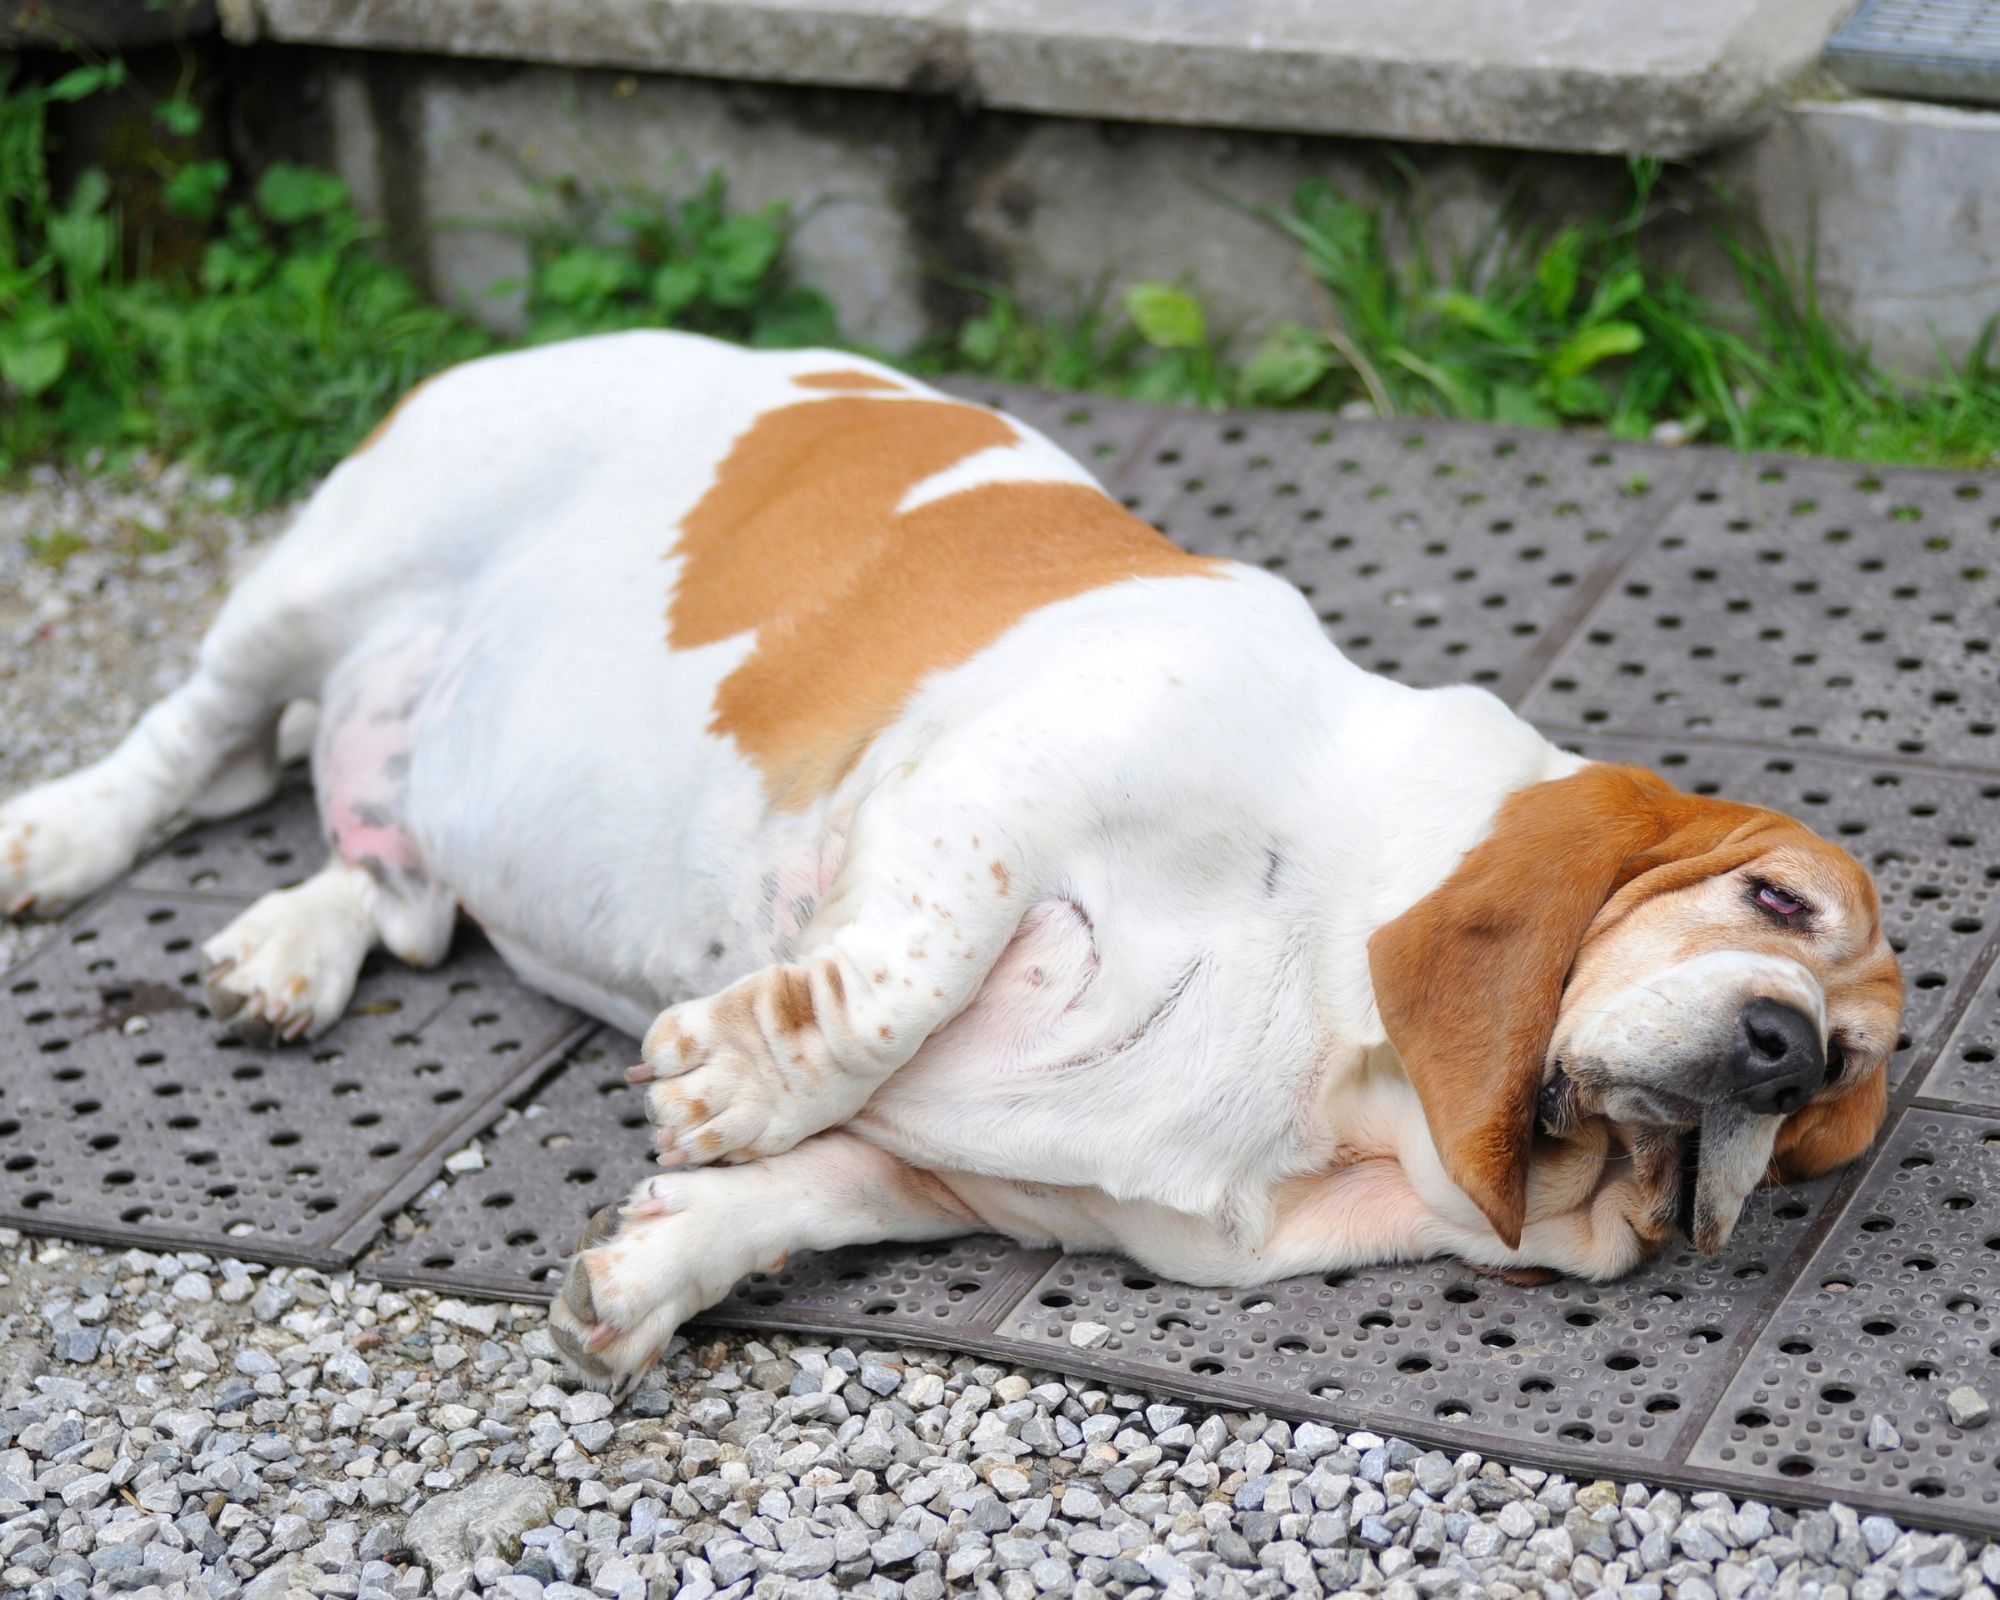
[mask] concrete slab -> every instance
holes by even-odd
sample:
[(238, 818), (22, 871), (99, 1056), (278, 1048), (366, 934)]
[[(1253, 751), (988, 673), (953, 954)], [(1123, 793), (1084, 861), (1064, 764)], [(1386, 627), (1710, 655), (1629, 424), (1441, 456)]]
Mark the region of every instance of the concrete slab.
[(1086, 7), (1036, 0), (635, 0), (613, 6), (574, 0), (246, 0), (241, 10), (266, 37), (292, 42), (939, 93), (973, 104), (1075, 116), (1582, 151), (1687, 155), (1747, 132), (1765, 120), (1781, 88), (1815, 59), (1849, 0), (1694, 0), (1664, 9), (1635, 0), (1412, 0), (1396, 6), (1321, 0), (1103, 0)]
[(1745, 195), (1769, 229), (1801, 258), (1811, 245), (1824, 306), (1869, 341), (1877, 357), (1893, 368), (1922, 372), (1934, 368), (1938, 350), (1963, 354), (2000, 309), (2000, 209), (1992, 205), (1993, 174), (2000, 169), (2000, 112), (1882, 99), (1803, 101), (1787, 109), (1765, 136), (1725, 165), (1724, 178)]

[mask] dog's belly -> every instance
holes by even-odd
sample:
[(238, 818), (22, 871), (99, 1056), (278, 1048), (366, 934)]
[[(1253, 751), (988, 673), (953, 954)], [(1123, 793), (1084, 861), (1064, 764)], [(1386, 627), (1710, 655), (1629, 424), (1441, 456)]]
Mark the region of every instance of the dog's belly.
[[(838, 864), (838, 840), (829, 837), (823, 811), (769, 813), (756, 769), (705, 727), (716, 683), (739, 659), (744, 643), (634, 657), (629, 638), (660, 635), (671, 567), (656, 550), (582, 550), (559, 529), (513, 553), (473, 589), (426, 672), (402, 730), (370, 722), (401, 694), (410, 659), (407, 625), (386, 626), (338, 674), (363, 714), (322, 733), (321, 800), (333, 821), (353, 822), (352, 795), (398, 791), (397, 816), (362, 807), (363, 822), (391, 822), (408, 835), (407, 854), (449, 890), (529, 980), (628, 1028), (676, 1000), (711, 992), (791, 951)], [(378, 757), (402, 776), (390, 781), (368, 767)], [(349, 835), (384, 849), (379, 832), (356, 834)]]

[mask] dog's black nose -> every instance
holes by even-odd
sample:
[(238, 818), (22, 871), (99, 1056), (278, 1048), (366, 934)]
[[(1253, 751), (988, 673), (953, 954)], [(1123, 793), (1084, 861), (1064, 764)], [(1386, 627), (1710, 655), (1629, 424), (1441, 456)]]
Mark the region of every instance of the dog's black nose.
[(1730, 1062), (1736, 1101), (1754, 1114), (1783, 1115), (1799, 1110), (1825, 1081), (1826, 1057), (1816, 1023), (1793, 1006), (1766, 997), (1751, 1001), (1740, 1013)]

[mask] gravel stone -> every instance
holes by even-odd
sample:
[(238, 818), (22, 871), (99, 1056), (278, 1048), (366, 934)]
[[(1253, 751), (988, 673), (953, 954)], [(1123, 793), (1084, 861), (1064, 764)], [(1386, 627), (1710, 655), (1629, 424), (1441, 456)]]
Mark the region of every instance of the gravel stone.
[(1990, 1404), (1978, 1390), (1969, 1385), (1960, 1385), (1949, 1392), (1945, 1402), (1947, 1414), (1954, 1426), (1967, 1429), (1983, 1426), (1992, 1414)]

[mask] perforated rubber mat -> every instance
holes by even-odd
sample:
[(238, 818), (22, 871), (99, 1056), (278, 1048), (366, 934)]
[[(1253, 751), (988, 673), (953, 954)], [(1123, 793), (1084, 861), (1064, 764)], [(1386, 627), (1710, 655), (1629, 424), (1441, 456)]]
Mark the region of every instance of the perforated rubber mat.
[[(1652, 765), (1685, 787), (1779, 806), (1850, 846), (1872, 867), (1911, 988), (1888, 1129), (1872, 1162), (1794, 1190), (1759, 1193), (1722, 1258), (1675, 1248), (1617, 1285), (1519, 1287), (1440, 1261), (1221, 1292), (1162, 1283), (1122, 1261), (1025, 1250), (992, 1238), (804, 1256), (743, 1284), (708, 1320), (934, 1343), (1156, 1390), (1380, 1429), (1570, 1470), (1884, 1509), (1920, 1521), (2000, 1533), (2000, 1434), (1953, 1426), (1943, 1397), (1963, 1383), (2000, 1402), (2000, 742), (1990, 636), (2000, 600), (2000, 481), (1974, 476), (1778, 461), (1459, 426), (1188, 413), (977, 384), (960, 391), (1006, 404), (1089, 464), (1124, 501), (1190, 547), (1263, 563), (1303, 586), (1335, 640), (1361, 663), (1416, 683), (1484, 682), (1584, 754)], [(188, 945), (261, 890), (310, 868), (320, 847), (309, 807), (285, 807), (177, 841), (0, 982), (0, 1115), (7, 1140), (0, 1217), (29, 1227), (297, 1259), (353, 1259), (388, 1280), (532, 1299), (547, 1294), (584, 1219), (651, 1171), (645, 1116), (622, 1073), (634, 1046), (515, 987), (475, 940), (429, 975), (384, 966), (364, 980), (362, 1010), (304, 1052), (232, 1046), (194, 1009)], [(481, 1128), (484, 1167), (455, 1174), (385, 1233), (376, 1223), (438, 1177), (442, 1156)], [(1866, 1448), (1876, 1415), (1897, 1431), (1896, 1449)]]
[(1866, 92), (1936, 99), (2000, 103), (2000, 11), (1988, 0), (1863, 0), (1828, 42), (1824, 59), (1849, 86)]
[(108, 1242), (186, 1246), (325, 1266), (349, 1263), (394, 1212), (436, 1174), (439, 1162), (534, 1080), (582, 1030), (575, 1014), (518, 984), (480, 939), (462, 936), (445, 969), (427, 974), (372, 956), (339, 1028), (316, 1043), (264, 1050), (242, 1043), (206, 1014), (200, 999), (197, 946), (261, 892), (302, 878), (322, 852), (310, 797), (298, 790), (256, 816), (194, 831), (145, 864), (124, 886), (70, 916), (35, 954), (0, 981), (0, 1221)]

